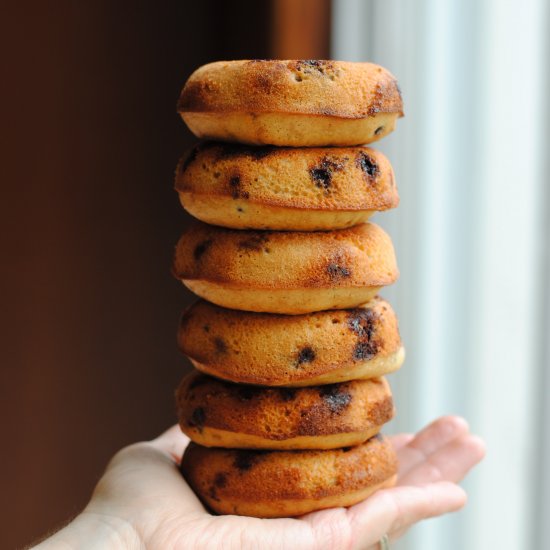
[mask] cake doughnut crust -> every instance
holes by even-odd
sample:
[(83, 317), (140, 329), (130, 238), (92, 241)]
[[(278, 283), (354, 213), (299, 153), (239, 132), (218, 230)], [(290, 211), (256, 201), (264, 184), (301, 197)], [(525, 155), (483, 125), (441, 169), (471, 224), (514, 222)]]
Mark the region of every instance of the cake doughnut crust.
[(198, 137), (260, 145), (266, 144), (297, 147), (358, 145), (375, 141), (393, 131), (397, 118), (403, 115), (402, 99), (396, 80), (386, 69), (374, 64), (324, 60), (240, 60), (210, 63), (199, 68), (190, 76), (181, 93), (178, 103), (178, 111), (192, 132)]
[(181, 472), (195, 492), (210, 509), (219, 514), (232, 514), (268, 518), (297, 516), (317, 510), (331, 507), (350, 506), (365, 499), (380, 488), (389, 487), (395, 484), (397, 471), (397, 459), (391, 443), (380, 436), (375, 436), (363, 444), (342, 449), (311, 451), (258, 451), (209, 448), (190, 443), (182, 457)]
[(220, 228), (196, 222), (186, 230), (178, 242), (175, 253), (173, 272), (191, 291), (211, 302), (227, 308), (262, 312), (296, 314), (332, 309), (356, 307), (374, 297), (381, 287), (392, 283), (399, 277), (393, 248), (390, 238), (380, 227), (370, 223), (330, 232), (245, 232)]
[(375, 212), (397, 207), (399, 199), (391, 164), (381, 152), (365, 147), (295, 149), (291, 148), (257, 147), (207, 142), (197, 146), (181, 158), (176, 173), (175, 186), (182, 204), (191, 215), (209, 224), (240, 229), (310, 230), (327, 230), (348, 227), (365, 221)]
[(177, 392), (177, 401), (180, 427), (192, 440), (203, 446), (232, 448), (284, 450), (311, 449), (328, 449), (356, 445), (365, 441), (379, 432), (383, 424), (391, 420), (394, 414), (394, 407), (390, 387), (385, 379), (357, 380), (338, 384), (297, 388), (268, 388), (229, 383), (205, 375), (195, 371), (184, 378)]
[(265, 314), (226, 309), (202, 300), (198, 301), (183, 313), (177, 335), (179, 348), (199, 370), (216, 377), (237, 383), (292, 387), (335, 383), (355, 379), (381, 376), (398, 369), (403, 362), (404, 352), (399, 334), (397, 317), (388, 302), (378, 297), (354, 309), (327, 311), (298, 315)]

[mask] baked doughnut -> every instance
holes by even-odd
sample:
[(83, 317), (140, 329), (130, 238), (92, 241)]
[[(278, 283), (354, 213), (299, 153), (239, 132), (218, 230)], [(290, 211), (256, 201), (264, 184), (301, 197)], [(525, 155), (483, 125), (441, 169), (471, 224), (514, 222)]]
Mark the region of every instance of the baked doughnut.
[(203, 447), (191, 442), (182, 457), (181, 472), (200, 499), (212, 510), (220, 514), (233, 514), (267, 518), (297, 516), (316, 510), (333, 507), (350, 506), (365, 499), (378, 489), (395, 485), (397, 469), (397, 459), (391, 443), (381, 436), (376, 436), (358, 446), (339, 449), (311, 451), (257, 451)]
[(343, 148), (312, 148), (306, 149), (245, 146), (241, 145), (207, 142), (197, 146), (182, 157), (176, 172), (175, 186), (183, 206), (193, 216), (210, 224), (239, 229), (322, 230), (344, 228), (366, 221), (375, 212), (397, 207), (399, 199), (391, 165), (383, 154), (367, 147)]
[(267, 386), (308, 386), (381, 376), (396, 370), (402, 365), (405, 355), (399, 334), (397, 318), (389, 303), (378, 297), (355, 309), (327, 311), (292, 316), (238, 311), (220, 307), (202, 300), (189, 307), (182, 316), (178, 332), (178, 346), (198, 370), (216, 377), (234, 382)]
[(370, 223), (330, 232), (273, 232), (243, 231), (224, 229), (197, 222), (186, 229), (176, 247), (173, 272), (192, 292), (216, 304), (233, 309), (263, 312), (297, 314), (323, 310), (356, 307), (374, 297), (383, 286), (393, 283), (399, 277), (393, 247), (389, 237), (380, 227)]
[(402, 99), (396, 80), (387, 70), (375, 64), (322, 60), (241, 60), (210, 63), (199, 68), (190, 76), (181, 93), (178, 103), (178, 111), (192, 132), (199, 137), (261, 145), (268, 144), (279, 146), (322, 146), (355, 145), (373, 142), (393, 131), (397, 118), (403, 115)]
[(313, 449), (328, 449), (356, 445), (365, 441), (379, 432), (383, 424), (393, 419), (394, 409), (390, 386), (384, 378), (357, 380), (336, 384), (298, 388), (268, 388), (225, 382), (194, 371), (183, 380), (177, 392), (177, 401), (180, 426), (183, 432), (200, 445), (213, 447), (284, 450)]

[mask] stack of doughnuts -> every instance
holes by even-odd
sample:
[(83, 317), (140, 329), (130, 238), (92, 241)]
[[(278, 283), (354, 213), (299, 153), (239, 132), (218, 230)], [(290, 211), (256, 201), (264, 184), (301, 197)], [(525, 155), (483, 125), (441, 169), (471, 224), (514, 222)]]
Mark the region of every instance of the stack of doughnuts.
[(181, 430), (192, 439), (181, 460), (181, 471), (200, 499), (212, 512), (263, 517), (295, 516), (327, 507), (349, 506), (396, 481), (397, 461), (391, 444), (378, 432), (395, 414), (391, 390), (384, 376), (400, 368), (405, 356), (394, 311), (377, 293), (399, 277), (391, 240), (381, 228), (367, 220), (373, 213), (396, 207), (399, 200), (391, 165), (382, 153), (365, 146), (391, 132), (402, 113), (402, 99), (394, 76), (375, 64), (311, 60), (249, 60), (211, 63), (196, 70), (184, 85), (177, 108), (192, 133), (204, 140), (184, 155), (177, 167), (175, 184), (183, 207), (198, 220), (183, 233), (175, 251), (173, 274), (201, 299), (182, 314), (177, 343), (196, 369), (182, 380), (176, 396)]

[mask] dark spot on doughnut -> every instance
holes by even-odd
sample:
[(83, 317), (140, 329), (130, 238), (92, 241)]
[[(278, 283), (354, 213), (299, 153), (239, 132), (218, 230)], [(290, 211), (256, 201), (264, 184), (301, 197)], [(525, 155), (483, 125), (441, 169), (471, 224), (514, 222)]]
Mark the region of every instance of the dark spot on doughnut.
[(243, 471), (247, 471), (251, 469), (261, 458), (266, 452), (257, 450), (253, 451), (249, 450), (237, 450), (235, 458), (234, 465), (238, 470)]
[(301, 68), (303, 67), (314, 68), (318, 70), (321, 70), (324, 61), (320, 60), (311, 59), (309, 60), (297, 60), (296, 65), (296, 66)]
[[(273, 93), (276, 88), (276, 84), (273, 79), (266, 75), (261, 73), (253, 75), (253, 80), (251, 84), (251, 88), (260, 93), (268, 95)], [(254, 119), (256, 113), (250, 113)]]
[(369, 412), (369, 420), (375, 425), (380, 425), (384, 424), (390, 420), (393, 416), (394, 408), (393, 398), (391, 396), (387, 396), (380, 401), (376, 402)]
[(203, 329), (206, 333), (208, 333), (210, 329), (209, 325), (205, 325), (204, 324)]
[(327, 192), (329, 191), (332, 184), (332, 180), (333, 174), (343, 168), (343, 163), (332, 160), (325, 156), (320, 163), (309, 168), (309, 173), (311, 178), (316, 186), (323, 189)]
[(241, 385), (243, 386), (238, 386), (237, 391), (238, 398), (242, 401), (248, 401), (259, 395), (262, 389), (252, 386)]
[(331, 183), (332, 176), (329, 170), (324, 168), (314, 168), (310, 170), (310, 174), (315, 183), (316, 186), (323, 188), (326, 190), (330, 187)]
[(356, 162), (357, 166), (361, 169), (366, 176), (368, 182), (372, 183), (374, 179), (378, 176), (380, 171), (378, 166), (374, 159), (367, 154), (363, 151), (360, 151), (356, 158)]
[(225, 341), (220, 337), (215, 337), (214, 342), (216, 349), (217, 353), (226, 353), (227, 351), (227, 345)]
[(244, 210), (240, 207), (237, 207), (237, 211), (242, 213), (243, 211)]
[(306, 346), (299, 351), (297, 361), (297, 365), (295, 366), (299, 366), (304, 363), (310, 363), (315, 360), (316, 355), (314, 351), (311, 347), (307, 346)]
[(366, 116), (374, 116), (381, 112), (398, 112), (402, 116), (402, 105), (401, 94), (396, 80), (392, 78), (386, 78), (376, 84), (372, 99), (366, 111)]
[(309, 60), (297, 60), (294, 64), (295, 70), (302, 72), (305, 74), (318, 73), (326, 76), (328, 72), (333, 69), (334, 65), (332, 61), (324, 60), (319, 60), (311, 59)]
[(382, 97), (380, 93), (380, 89), (381, 89), (379, 84), (377, 84), (372, 101), (367, 110), (368, 116), (374, 116), (379, 113), (382, 109)]
[(199, 407), (194, 409), (191, 416), (190, 420), (188, 421), (188, 425), (192, 427), (197, 427), (201, 432), (206, 420), (206, 414), (204, 408)]
[(362, 337), (366, 337), (370, 339), (374, 331), (374, 322), (378, 319), (378, 315), (370, 308), (363, 309), (357, 308), (349, 311), (348, 321), (348, 325), (352, 331)]
[(374, 337), (376, 330), (376, 324), (379, 319), (379, 315), (370, 309), (356, 309), (350, 310), (348, 318), (348, 325), (351, 330), (357, 334), (358, 340), (354, 348), (353, 357), (356, 360), (367, 360), (375, 356), (378, 351), (378, 343)]
[(245, 191), (242, 191), (241, 186), (241, 179), (239, 175), (233, 175), (229, 180), (229, 186), (231, 195), (233, 199), (240, 199), (238, 198), (249, 199), (249, 193)]
[(332, 282), (333, 281), (337, 281), (351, 276), (351, 272), (349, 268), (343, 265), (336, 263), (330, 263), (327, 267), (327, 271)]
[(294, 400), (296, 396), (296, 390), (291, 388), (280, 388), (279, 391), (280, 396), (282, 400), (282, 401), (287, 402)]
[(319, 394), (328, 407), (331, 412), (337, 414), (347, 407), (353, 398), (350, 393), (341, 390), (341, 386), (337, 384), (333, 384), (322, 387)]
[(227, 483), (227, 476), (224, 472), (220, 472), (216, 474), (214, 481), (214, 485), (219, 488), (223, 488), (226, 487)]
[(356, 360), (366, 360), (370, 359), (376, 355), (377, 351), (377, 347), (375, 343), (371, 342), (358, 342), (354, 348), (353, 357)]
[(217, 495), (216, 489), (215, 486), (211, 485), (209, 489), (209, 495), (211, 499), (219, 502), (220, 500)]
[(202, 242), (198, 244), (195, 248), (193, 252), (193, 255), (196, 261), (199, 261), (201, 258), (211, 245), (213, 241), (210, 239), (207, 240)]
[(268, 242), (269, 238), (267, 233), (254, 232), (250, 232), (247, 238), (238, 242), (238, 246), (240, 249), (258, 251), (262, 250)]
[(375, 130), (374, 135), (378, 135), (383, 131), (384, 127), (385, 126), (380, 126)]

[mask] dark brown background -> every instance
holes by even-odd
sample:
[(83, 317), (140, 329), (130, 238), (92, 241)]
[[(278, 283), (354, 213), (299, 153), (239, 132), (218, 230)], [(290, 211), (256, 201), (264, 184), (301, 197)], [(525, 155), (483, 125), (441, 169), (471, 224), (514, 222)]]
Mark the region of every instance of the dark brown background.
[(4, 60), (2, 92), (2, 242), (1, 407), (2, 445), (0, 517), (4, 526), (0, 533), (0, 548), (20, 548), (57, 527), (81, 510), (109, 457), (124, 444), (153, 437), (174, 422), (173, 393), (186, 363), (176, 350), (175, 331), (181, 308), (193, 298), (170, 276), (171, 251), (187, 219), (171, 186), (177, 157), (195, 140), (174, 112), (180, 87), (195, 67), (217, 59), (278, 57), (285, 58), (328, 58), (328, 1), (157, 2), (62, 2), (19, 5), (4, 15), (1, 37)]

